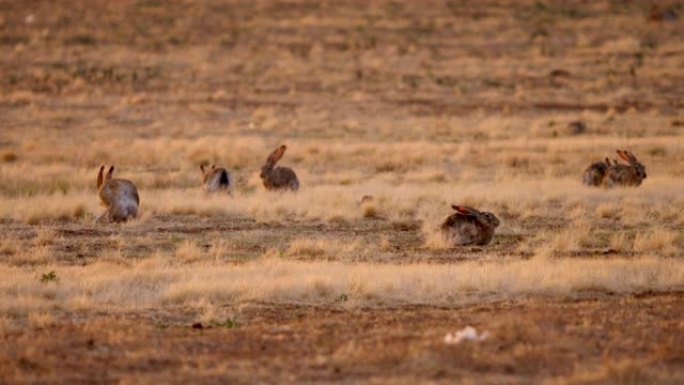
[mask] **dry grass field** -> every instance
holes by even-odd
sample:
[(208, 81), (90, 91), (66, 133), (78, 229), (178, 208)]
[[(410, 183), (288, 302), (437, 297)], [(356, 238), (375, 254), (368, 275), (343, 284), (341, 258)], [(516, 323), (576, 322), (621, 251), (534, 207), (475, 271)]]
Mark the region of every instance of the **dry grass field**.
[[(103, 383), (261, 383), (684, 384), (684, 20), (684, 3), (668, 1), (323, 1), (0, 0), (0, 384)], [(103, 210), (96, 195), (96, 178), (100, 165), (116, 165), (116, 175), (137, 184), (141, 200), (138, 218), (125, 224), (94, 223)], [(438, 230), (454, 203), (494, 212), (502, 222), (489, 246), (450, 247)], [(615, 149), (630, 149), (646, 166), (648, 176), (639, 188), (591, 188), (581, 184), (582, 171), (592, 162), (615, 156)], [(295, 169), (302, 186), (297, 193), (266, 192), (258, 176), (268, 154), (281, 143), (289, 146), (280, 164)], [(206, 195), (200, 188), (200, 164), (222, 165), (232, 172), (236, 185), (233, 195)], [(469, 325), (490, 333), (485, 340), (446, 344), (444, 337)], [(573, 121), (585, 122), (585, 130), (573, 130)]]

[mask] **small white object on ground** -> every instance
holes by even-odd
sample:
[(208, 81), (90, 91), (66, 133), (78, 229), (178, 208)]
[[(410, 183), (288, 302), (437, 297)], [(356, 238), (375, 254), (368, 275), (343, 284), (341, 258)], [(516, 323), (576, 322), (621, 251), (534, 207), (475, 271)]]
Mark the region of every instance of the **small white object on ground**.
[(486, 339), (490, 334), (486, 331), (479, 334), (475, 328), (471, 326), (467, 326), (460, 330), (455, 333), (448, 333), (444, 338), (444, 342), (447, 344), (457, 344), (464, 340), (471, 341), (482, 341)]

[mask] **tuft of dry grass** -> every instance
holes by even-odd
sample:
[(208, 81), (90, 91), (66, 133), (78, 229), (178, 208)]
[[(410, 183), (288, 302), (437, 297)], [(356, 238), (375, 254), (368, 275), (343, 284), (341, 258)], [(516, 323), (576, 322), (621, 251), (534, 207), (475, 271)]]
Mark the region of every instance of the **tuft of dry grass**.
[(180, 243), (175, 251), (175, 256), (185, 263), (192, 263), (201, 261), (207, 254), (194, 242), (190, 240), (186, 240)]
[(18, 159), (18, 157), (16, 153), (11, 151), (5, 151), (4, 153), (3, 151), (1, 158), (3, 162), (8, 163), (12, 163), (17, 161)]
[(595, 211), (598, 216), (602, 218), (611, 219), (620, 219), (620, 207), (613, 202), (600, 202), (596, 207)]
[(633, 247), (635, 252), (643, 253), (646, 252), (657, 252), (669, 256), (673, 256), (681, 251), (681, 245), (678, 244), (679, 232), (662, 228), (655, 228), (645, 232), (638, 232), (635, 238)]
[(53, 244), (55, 240), (56, 236), (55, 229), (48, 227), (39, 227), (36, 231), (36, 235), (33, 241), (34, 245), (39, 246), (44, 246)]
[(340, 261), (351, 261), (373, 256), (380, 257), (374, 254), (379, 250), (375, 247), (365, 243), (359, 239), (339, 239), (318, 236), (313, 237), (297, 238), (292, 240), (285, 254), (287, 256), (296, 257), (306, 259), (324, 259)]
[(39, 312), (33, 312), (29, 313), (27, 317), (29, 326), (35, 329), (44, 329), (54, 325), (57, 323), (57, 319), (50, 313), (46, 311)]
[(624, 253), (632, 249), (633, 245), (631, 241), (625, 232), (621, 231), (611, 236), (609, 243), (610, 248), (618, 252)]
[(596, 234), (592, 229), (590, 224), (583, 220), (579, 220), (570, 224), (565, 228), (559, 231), (554, 232), (546, 231), (539, 236), (540, 240), (540, 245), (536, 250), (537, 255), (541, 257), (554, 257), (571, 255), (580, 251), (584, 248), (593, 246), (597, 243)]

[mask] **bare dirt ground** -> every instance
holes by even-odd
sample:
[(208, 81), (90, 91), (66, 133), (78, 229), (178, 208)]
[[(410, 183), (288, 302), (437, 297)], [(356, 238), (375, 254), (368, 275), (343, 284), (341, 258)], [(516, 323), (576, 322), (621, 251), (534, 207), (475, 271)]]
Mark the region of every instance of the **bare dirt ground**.
[[(551, 380), (561, 383), (677, 383), (683, 380), (684, 332), (682, 294), (665, 294), (620, 298), (604, 297), (594, 300), (526, 300), (456, 308), (416, 306), (346, 310), (341, 308), (254, 304), (237, 309), (233, 323), (191, 328), (193, 316), (177, 309), (166, 312), (135, 312), (114, 317), (102, 314), (63, 314), (58, 325), (11, 335), (0, 349), (1, 374), (5, 378), (30, 382), (107, 383), (216, 383), (321, 383), (325, 382), (416, 383), (527, 383)], [(442, 340), (455, 326), (468, 324), (489, 331), (493, 338), (485, 343), (446, 345)]]
[[(684, 230), (684, 114), (684, 7), (678, 2), (578, 1), (311, 2), (303, 1), (0, 1), (0, 273), (0, 383), (604, 383), (684, 383)], [(464, 290), (467, 300), (429, 300), (432, 288), (449, 283), (422, 276), (414, 299), (405, 281), (387, 283), (386, 294), (300, 277), (285, 296), (252, 293), (278, 291), (255, 279), (227, 295), (210, 285), (183, 287), (182, 282), (263, 260), (366, 264), (371, 274), (379, 265), (405, 268), (481, 266), (502, 284)], [(578, 260), (574, 277), (591, 261), (649, 263), (643, 271), (601, 276), (567, 289), (561, 277), (539, 281), (548, 291), (516, 292), (502, 274), (511, 263), (537, 258), (544, 269), (558, 261)], [(494, 211), (503, 223), (490, 246), (454, 248), (431, 243), (435, 225), (449, 213), (449, 204), (461, 202)], [(124, 225), (95, 225), (92, 219), (101, 212), (93, 189), (98, 166), (114, 163), (120, 175), (135, 182), (141, 193), (141, 217)], [(608, 192), (579, 184), (582, 169), (620, 148), (630, 148), (647, 166), (649, 176), (640, 188)], [(283, 164), (295, 168), (303, 184), (297, 195), (265, 194), (258, 178), (259, 168), (272, 148), (284, 142), (289, 145)], [(215, 163), (229, 167), (238, 183), (233, 197), (206, 197), (199, 192), (199, 163)], [(443, 336), (468, 324), (491, 333), (486, 341), (447, 345)], [(77, 270), (103, 279), (77, 286)], [(169, 275), (168, 267), (187, 269), (188, 278)], [(586, 132), (574, 132), (567, 123), (585, 121)], [(372, 203), (358, 203), (363, 195), (374, 195)], [(342, 275), (332, 264), (327, 275)]]

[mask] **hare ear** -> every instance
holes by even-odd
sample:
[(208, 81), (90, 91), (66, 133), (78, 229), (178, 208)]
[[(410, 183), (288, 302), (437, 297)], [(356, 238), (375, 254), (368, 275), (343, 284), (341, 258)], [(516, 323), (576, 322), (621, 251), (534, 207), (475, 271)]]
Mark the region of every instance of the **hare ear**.
[(205, 173), (204, 165), (202, 164), (200, 164), (200, 169), (203, 174)]
[(286, 145), (281, 145), (281, 146), (274, 150), (269, 156), (267, 160), (267, 163), (274, 165), (282, 158), (286, 149)]
[(98, 176), (97, 179), (97, 187), (98, 191), (99, 189), (103, 183), (104, 179), (104, 178), (103, 174), (105, 166), (103, 165), (102, 165), (99, 170)]
[(112, 179), (113, 172), (114, 170), (114, 166), (112, 165), (109, 169), (107, 175), (106, 174), (106, 179), (108, 180)]
[(624, 150), (625, 154), (629, 157), (630, 161), (636, 163), (637, 161), (637, 160), (636, 156), (632, 153), (628, 151)]
[(624, 160), (629, 162), (630, 160), (629, 156), (624, 152), (626, 151), (620, 150), (616, 150), (617, 154)]
[(469, 215), (475, 215), (479, 213), (478, 211), (469, 207), (463, 206), (452, 205), (452, 208), (458, 212), (462, 214)]

